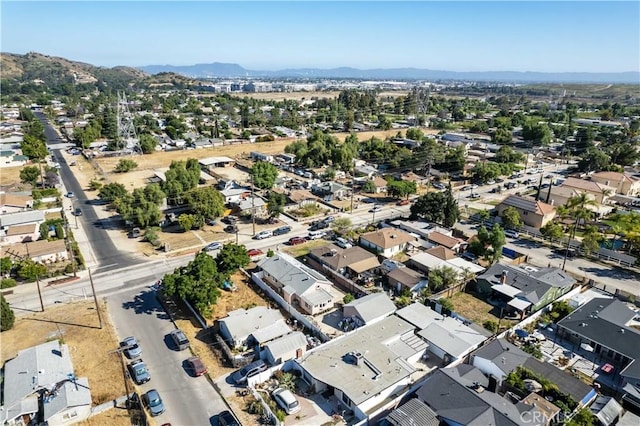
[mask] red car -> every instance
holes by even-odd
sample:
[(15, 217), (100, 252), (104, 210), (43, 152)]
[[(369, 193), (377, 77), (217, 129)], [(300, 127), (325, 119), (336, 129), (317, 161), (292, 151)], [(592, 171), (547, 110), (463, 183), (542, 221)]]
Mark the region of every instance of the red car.
[(397, 202), (398, 207), (399, 206), (402, 206), (410, 204), (410, 201), (407, 199), (403, 199), (405, 200), (401, 200)]
[(249, 257), (253, 257), (258, 256), (264, 254), (264, 253), (262, 250), (258, 249), (251, 249), (247, 251), (247, 255), (248, 253)]
[(195, 356), (186, 359), (186, 368), (192, 376), (197, 377), (207, 373), (207, 369), (206, 368), (199, 357)]
[(289, 245), (294, 245), (301, 244), (306, 242), (306, 239), (302, 237), (293, 237), (288, 240)]

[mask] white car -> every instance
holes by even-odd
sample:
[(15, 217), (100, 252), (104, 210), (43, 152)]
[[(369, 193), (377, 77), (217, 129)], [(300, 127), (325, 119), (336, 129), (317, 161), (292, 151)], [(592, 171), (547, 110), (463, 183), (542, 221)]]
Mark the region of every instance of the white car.
[(253, 238), (259, 240), (268, 238), (273, 236), (273, 232), (269, 230), (265, 230), (258, 233)]
[(300, 411), (301, 407), (299, 402), (295, 396), (290, 390), (282, 388), (278, 388), (272, 392), (272, 396), (277, 403), (287, 414), (291, 414)]
[(511, 230), (505, 230), (504, 233), (506, 237), (515, 238), (519, 238), (519, 233), (515, 231)]
[(382, 210), (382, 207), (381, 207), (377, 205), (368, 211), (371, 213), (373, 213), (378, 212)]

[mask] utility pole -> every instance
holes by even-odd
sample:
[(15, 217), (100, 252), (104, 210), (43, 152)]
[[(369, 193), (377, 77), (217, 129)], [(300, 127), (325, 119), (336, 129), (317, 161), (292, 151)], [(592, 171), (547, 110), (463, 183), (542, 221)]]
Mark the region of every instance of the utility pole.
[(126, 367), (124, 362), (123, 353), (128, 347), (121, 347), (108, 353), (113, 353), (117, 354), (117, 355), (120, 360), (122, 371), (125, 386), (126, 398), (126, 406), (129, 410), (130, 397), (131, 393), (128, 382), (127, 377)]
[(251, 180), (251, 188), (252, 208), (252, 220), (253, 232), (253, 236), (255, 236), (256, 232), (255, 213), (255, 204), (254, 189), (253, 178), (253, 174), (250, 174)]
[(91, 272), (89, 267), (88, 272), (91, 286), (93, 295), (93, 297), (97, 312), (99, 321), (99, 328), (102, 329), (103, 325), (100, 308), (98, 304), (98, 302), (94, 285), (92, 278)]
[[(21, 261), (26, 259), (31, 261), (29, 253), (28, 244), (29, 243), (25, 243), (26, 253), (27, 251), (27, 256), (22, 256), (13, 251), (12, 251), (8, 249), (5, 252), (11, 256), (15, 257)], [(45, 311), (40, 285), (39, 274), (36, 269), (36, 281), (39, 300), (41, 308), (41, 312)]]
[(355, 183), (355, 163), (353, 163), (352, 176), (352, 186), (351, 197), (350, 210), (350, 214), (353, 214), (354, 212), (354, 203)]
[(74, 277), (77, 277), (77, 264), (75, 260), (75, 257), (73, 247), (69, 239), (69, 224), (66, 218), (66, 214), (64, 212), (64, 208), (63, 210), (63, 218), (65, 226), (65, 236), (67, 251), (68, 251), (71, 258), (73, 269)]

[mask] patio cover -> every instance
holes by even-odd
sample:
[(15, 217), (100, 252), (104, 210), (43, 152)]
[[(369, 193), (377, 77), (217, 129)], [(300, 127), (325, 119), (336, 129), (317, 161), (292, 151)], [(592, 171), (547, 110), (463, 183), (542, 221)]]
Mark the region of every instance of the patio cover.
[(508, 302), (508, 305), (520, 311), (522, 311), (532, 304), (531, 303), (531, 302), (524, 300), (516, 298), (515, 298)]
[(492, 290), (493, 290), (507, 296), (512, 298), (521, 293), (521, 290), (511, 286), (502, 284), (498, 284), (496, 285), (492, 285)]

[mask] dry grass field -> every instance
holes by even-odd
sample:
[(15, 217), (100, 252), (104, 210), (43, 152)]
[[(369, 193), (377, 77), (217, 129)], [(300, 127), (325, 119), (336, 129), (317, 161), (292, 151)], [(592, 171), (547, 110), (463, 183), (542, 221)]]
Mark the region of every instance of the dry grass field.
[(16, 167), (4, 167), (0, 168), (0, 185), (8, 185), (20, 182), (20, 171), (22, 170), (22, 166), (18, 166)]
[(119, 407), (110, 409), (95, 415), (77, 424), (80, 426), (103, 426), (107, 425), (112, 426), (131, 426), (132, 423), (127, 410)]
[(61, 339), (69, 348), (75, 371), (78, 377), (88, 377), (90, 385), (93, 403), (99, 404), (112, 400), (125, 394), (120, 363), (117, 355), (108, 353), (119, 346), (114, 333), (104, 303), (100, 304), (104, 327), (100, 329), (94, 302), (83, 301), (71, 304), (58, 305), (54, 307), (47, 307), (45, 311), (17, 317), (14, 327), (8, 331), (2, 332), (1, 354), (3, 363), (16, 356), (18, 351), (55, 339)]
[[(476, 324), (481, 325), (488, 320), (493, 320), (497, 322), (500, 319), (493, 313), (497, 310), (499, 316), (499, 311), (500, 310), (470, 294), (462, 292), (459, 292), (450, 298), (454, 306), (454, 311), (464, 317), (470, 320)], [(506, 319), (502, 319), (500, 322), (501, 328), (508, 328), (515, 324), (515, 321)]]

